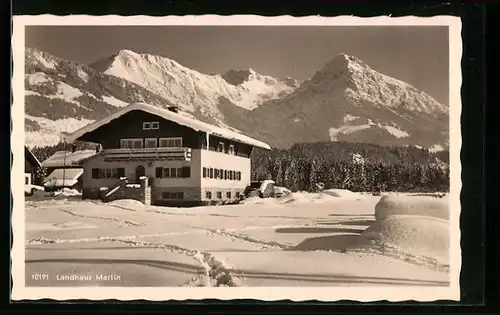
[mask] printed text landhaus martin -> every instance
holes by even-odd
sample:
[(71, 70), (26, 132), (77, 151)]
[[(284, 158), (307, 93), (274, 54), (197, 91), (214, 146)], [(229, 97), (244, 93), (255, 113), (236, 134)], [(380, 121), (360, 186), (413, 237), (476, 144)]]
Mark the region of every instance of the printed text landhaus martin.
[(105, 274), (85, 275), (70, 274), (68, 275), (56, 275), (56, 280), (59, 281), (113, 281), (120, 281), (122, 277), (116, 274)]

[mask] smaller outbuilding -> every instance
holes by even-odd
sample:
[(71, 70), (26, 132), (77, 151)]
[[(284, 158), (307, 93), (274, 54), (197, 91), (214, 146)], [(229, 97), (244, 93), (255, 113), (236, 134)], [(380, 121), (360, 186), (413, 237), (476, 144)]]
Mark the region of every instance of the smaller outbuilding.
[(58, 151), (41, 163), (41, 166), (47, 169), (48, 176), (45, 177), (44, 186), (46, 191), (52, 191), (64, 188), (77, 189), (75, 190), (82, 191), (82, 176), (84, 171), (82, 165), (82, 161), (96, 154), (96, 150), (82, 150), (74, 151)]

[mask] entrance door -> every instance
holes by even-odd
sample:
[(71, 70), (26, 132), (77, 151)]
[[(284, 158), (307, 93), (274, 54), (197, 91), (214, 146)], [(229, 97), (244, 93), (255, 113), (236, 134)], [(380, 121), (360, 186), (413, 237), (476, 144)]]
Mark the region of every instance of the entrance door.
[(136, 182), (139, 183), (140, 183), (140, 177), (145, 176), (145, 167), (141, 165), (140, 165), (138, 166), (137, 166), (135, 171), (136, 177)]

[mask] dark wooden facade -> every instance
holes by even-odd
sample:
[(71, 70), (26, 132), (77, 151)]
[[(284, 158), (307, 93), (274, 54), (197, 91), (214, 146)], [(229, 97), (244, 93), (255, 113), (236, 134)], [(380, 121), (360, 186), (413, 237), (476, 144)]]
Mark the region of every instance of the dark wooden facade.
[(25, 173), (32, 173), (42, 166), (40, 164), (39, 162), (28, 148), (25, 145)]
[[(181, 137), (183, 140), (183, 147), (187, 147), (193, 149), (206, 149), (206, 133), (198, 131), (163, 118), (140, 110), (133, 110), (115, 119), (91, 132), (85, 134), (77, 140), (96, 143), (100, 143), (104, 149), (111, 149), (120, 148), (120, 139), (139, 138), (164, 138)], [(243, 157), (249, 157), (253, 147), (249, 145), (212, 135), (209, 135), (209, 150), (217, 151), (218, 142), (223, 142), (226, 150), (231, 144), (235, 146), (236, 155)], [(159, 122), (159, 129), (143, 130), (143, 122)]]

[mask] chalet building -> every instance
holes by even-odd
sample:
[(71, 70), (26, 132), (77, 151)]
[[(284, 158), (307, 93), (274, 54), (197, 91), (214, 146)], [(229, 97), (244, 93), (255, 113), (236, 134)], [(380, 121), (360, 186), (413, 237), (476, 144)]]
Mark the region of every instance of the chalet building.
[(35, 171), (41, 167), (41, 163), (39, 161), (27, 147), (25, 145), (25, 185), (29, 185), (33, 182), (33, 178)]
[(148, 178), (148, 184), (151, 188), (151, 204), (158, 205), (185, 206), (236, 201), (250, 182), (250, 155), (254, 147), (270, 149), (269, 145), (231, 130), (214, 126), (189, 117), (172, 108), (164, 109), (142, 103), (134, 103), (101, 120), (95, 122), (76, 131), (67, 137), (66, 142), (82, 141), (97, 143), (103, 148), (98, 154), (83, 160), (83, 198), (98, 198), (102, 187), (116, 187), (120, 179), (127, 178), (128, 183), (140, 184), (144, 178)]

